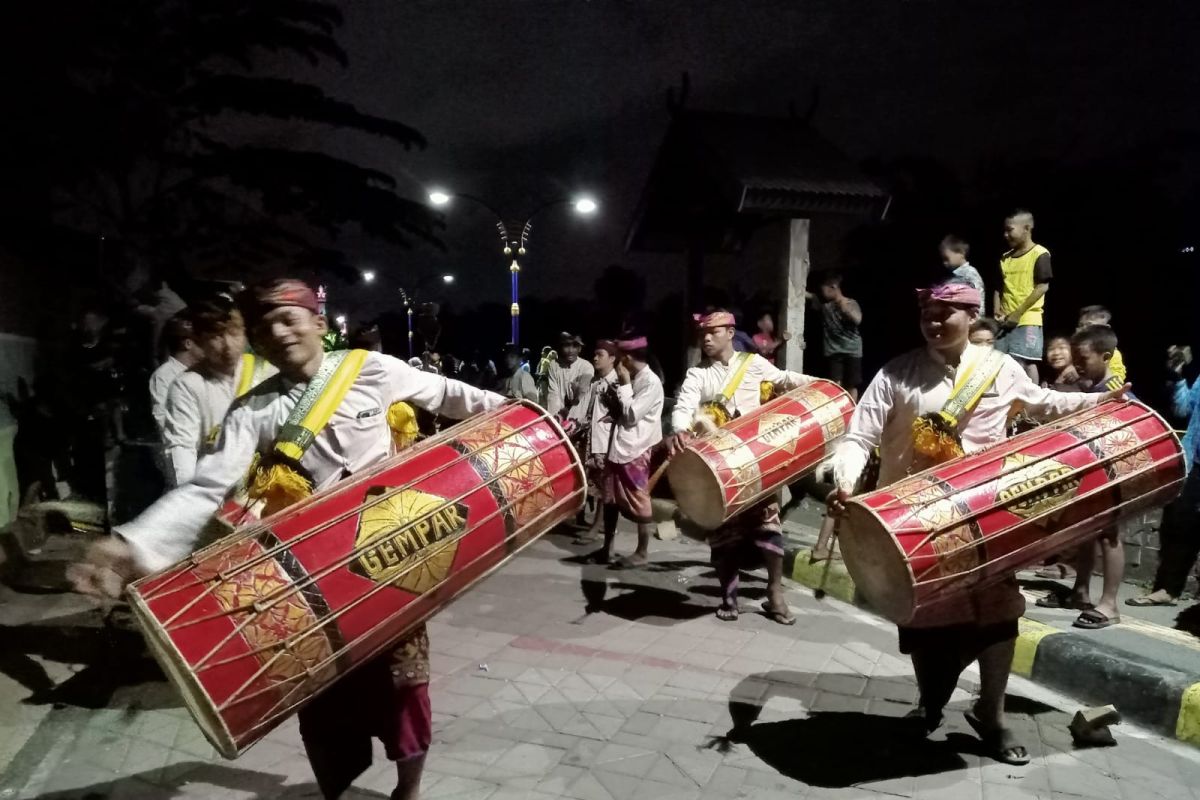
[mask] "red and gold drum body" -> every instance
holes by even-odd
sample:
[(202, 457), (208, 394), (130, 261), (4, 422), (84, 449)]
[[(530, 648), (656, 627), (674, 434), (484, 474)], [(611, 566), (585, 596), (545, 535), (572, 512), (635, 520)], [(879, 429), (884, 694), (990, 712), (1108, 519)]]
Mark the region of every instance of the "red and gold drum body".
[(1154, 412), (1136, 401), (1110, 401), (1019, 435), (993, 447), (945, 463), (849, 501), (847, 517), (840, 526), (839, 539), (847, 568), (870, 605), (896, 623), (907, 623), (932, 604), (1008, 576), (1051, 555), (1083, 543), (1129, 516), (1170, 501), (1178, 494), (1186, 473), (1182, 448), (1170, 426)]
[(714, 529), (785, 485), (814, 470), (829, 454), (837, 440), (848, 428), (855, 405), (848, 394), (835, 383), (818, 379), (777, 398), (695, 441), (671, 461), (667, 471), (672, 489), (681, 511), (700, 527)]
[(580, 459), (555, 421), (533, 404), (512, 404), (461, 423), (443, 433), (259, 523), (250, 524), (165, 571), (132, 584), (130, 592), (136, 616), (156, 654), (211, 742), (227, 758), (242, 752), (335, 679), (381, 652), (551, 527), (576, 514), (584, 499), (585, 483)]

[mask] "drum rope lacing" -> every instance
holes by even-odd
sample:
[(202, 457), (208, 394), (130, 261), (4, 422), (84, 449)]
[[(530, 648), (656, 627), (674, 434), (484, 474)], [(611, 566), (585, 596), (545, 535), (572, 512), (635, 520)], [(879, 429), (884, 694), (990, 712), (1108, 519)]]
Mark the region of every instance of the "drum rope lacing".
[[(165, 630), (176, 630), (194, 624), (250, 611), (261, 612), (287, 600), (353, 560), (371, 546), (356, 547), (342, 560), (310, 572), (305, 579), (256, 602), (171, 627), (178, 616), (212, 593), (216, 584), (239, 572), (249, 569), (353, 516), (438, 473), (469, 460), (499, 443), (510, 439), (539, 424), (554, 423), (540, 411), (535, 420), (514, 427), (489, 441), (473, 443), (475, 448), (413, 479), (406, 485), (381, 494), (372, 500), (264, 551), (232, 571), (224, 572), (205, 582), (194, 580), (171, 589), (163, 588), (175, 581), (168, 581), (160, 590), (145, 596), (146, 601), (208, 582), (205, 592), (193, 599), (163, 624)], [(232, 705), (252, 699), (265, 691), (272, 692), (289, 682), (298, 682), (300, 688), (317, 673), (331, 665), (345, 651), (340, 651), (317, 665), (306, 667), (304, 673), (274, 683), (266, 689), (249, 695), (239, 696), (298, 642), (320, 630), (408, 573), (422, 566), (478, 527), (448, 537), (423, 551), (420, 557), (383, 583), (378, 584), (362, 595), (323, 618), (317, 623), (266, 646), (252, 649), (242, 656), (274, 651), (279, 651), (233, 693), (217, 710), (222, 712)], [(532, 445), (527, 448), (533, 455), (515, 461), (502, 470), (493, 472), (490, 479), (459, 496), (450, 499), (396, 528), (396, 533), (405, 530), (480, 491), (488, 490), (502, 478), (561, 447), (565, 442), (556, 440), (550, 447), (540, 450)], [(540, 491), (573, 471), (582, 479), (581, 467), (572, 447), (568, 466), (545, 477), (528, 492), (513, 500), (506, 497), (507, 503), (497, 503), (498, 508), (476, 522), (483, 523), (509, 512), (533, 492)], [(191, 565), (237, 545), (269, 528), (264, 523), (249, 526), (242, 532), (195, 554), (190, 560)], [(450, 440), (463, 438), (491, 422), (491, 417), (485, 417), (447, 433), (446, 438), (436, 437), (404, 453), (406, 457)], [(198, 672), (238, 660), (230, 659), (206, 663), (235, 636), (240, 634), (249, 623), (246, 619), (192, 667)], [(548, 506), (527, 522), (526, 526), (535, 525), (547, 517), (555, 515), (580, 493), (575, 493)], [(369, 630), (346, 643), (346, 651), (372, 637), (389, 621), (386, 617)], [(435, 593), (435, 589), (410, 602), (405, 608), (424, 602)], [(293, 513), (304, 506), (303, 501), (288, 510)], [(477, 558), (464, 567), (465, 572), (475, 565)], [(267, 718), (272, 719), (277, 713), (274, 708)], [(385, 642), (376, 649), (381, 650), (389, 644)], [(358, 486), (351, 486), (342, 491), (354, 490)], [(332, 495), (324, 495), (322, 500), (327, 501)], [(176, 578), (189, 574), (182, 571)]]

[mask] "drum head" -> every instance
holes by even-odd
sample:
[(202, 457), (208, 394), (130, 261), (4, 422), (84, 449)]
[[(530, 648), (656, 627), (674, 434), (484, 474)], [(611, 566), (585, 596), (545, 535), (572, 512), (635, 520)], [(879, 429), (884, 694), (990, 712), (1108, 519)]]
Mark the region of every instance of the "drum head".
[(725, 520), (726, 513), (724, 488), (710, 465), (698, 454), (690, 450), (684, 450), (671, 460), (667, 473), (671, 488), (680, 509), (689, 519), (702, 528), (709, 530), (717, 529)]
[(130, 591), (129, 597), (133, 613), (138, 619), (150, 650), (159, 664), (182, 694), (185, 703), (207, 739), (222, 756), (228, 759), (236, 758), (240, 750), (214, 707), (207, 701), (206, 696), (181, 655), (145, 605), (142, 596)]
[(838, 540), (845, 564), (858, 590), (874, 609), (893, 622), (901, 625), (913, 618), (915, 601), (914, 578), (908, 563), (895, 538), (876, 515), (861, 504), (850, 502), (848, 506), (847, 517), (841, 522)]

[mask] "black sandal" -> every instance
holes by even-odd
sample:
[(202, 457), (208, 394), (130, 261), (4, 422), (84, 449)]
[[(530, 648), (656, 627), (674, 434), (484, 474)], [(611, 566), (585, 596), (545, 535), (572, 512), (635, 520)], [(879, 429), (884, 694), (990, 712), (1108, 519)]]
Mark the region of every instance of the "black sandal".
[(1030, 764), (1030, 757), (1026, 747), (1016, 742), (1013, 733), (1007, 728), (991, 728), (987, 726), (972, 712), (965, 712), (964, 717), (980, 738), (988, 756), (999, 762), (1015, 766), (1023, 766)]

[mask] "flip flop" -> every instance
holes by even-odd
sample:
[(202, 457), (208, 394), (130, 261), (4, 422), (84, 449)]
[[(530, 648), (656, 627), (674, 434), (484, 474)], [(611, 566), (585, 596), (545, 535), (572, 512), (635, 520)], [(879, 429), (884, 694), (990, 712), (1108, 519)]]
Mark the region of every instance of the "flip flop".
[(716, 610), (715, 615), (719, 620), (728, 622), (737, 621), (739, 617), (739, 610), (735, 607), (729, 607), (722, 605)]
[(1092, 630), (1097, 630), (1105, 628), (1120, 622), (1120, 616), (1110, 617), (1092, 608), (1083, 611), (1074, 622), (1073, 626), (1078, 628)]
[(648, 566), (649, 560), (641, 562), (632, 561), (630, 556), (624, 556), (617, 559), (614, 563), (610, 565), (610, 569), (615, 570), (623, 570), (641, 568)]
[(1075, 574), (1074, 569), (1062, 564), (1052, 564), (1041, 568), (1035, 571), (1035, 576), (1040, 578), (1061, 580), (1062, 579), (1073, 578)]
[(1067, 593), (1052, 592), (1034, 602), (1037, 607), (1052, 609), (1064, 609), (1081, 610), (1086, 611), (1094, 608), (1094, 604), (1088, 603), (1079, 603), (1073, 600)]
[(593, 564), (606, 565), (610, 563), (611, 558), (610, 554), (605, 552), (602, 548), (587, 555), (585, 559), (586, 563)]
[(777, 623), (786, 626), (795, 625), (796, 619), (785, 606), (783, 611), (777, 610), (768, 600), (763, 602), (762, 607), (763, 612), (768, 618)]
[(964, 717), (980, 738), (988, 755), (996, 761), (1015, 766), (1023, 766), (1030, 763), (1030, 757), (1026, 747), (1016, 742), (1014, 736), (1010, 730), (1005, 728), (989, 728), (972, 712), (965, 712)]
[(1134, 607), (1146, 607), (1159, 606), (1172, 607), (1177, 606), (1178, 601), (1174, 599), (1170, 599), (1165, 601), (1153, 599), (1152, 595), (1137, 596), (1139, 597), (1128, 598), (1124, 601), (1126, 605)]

